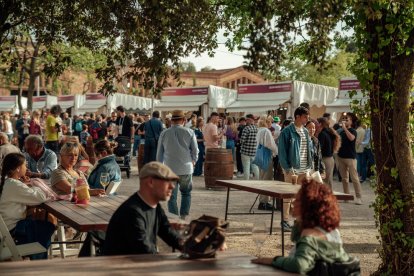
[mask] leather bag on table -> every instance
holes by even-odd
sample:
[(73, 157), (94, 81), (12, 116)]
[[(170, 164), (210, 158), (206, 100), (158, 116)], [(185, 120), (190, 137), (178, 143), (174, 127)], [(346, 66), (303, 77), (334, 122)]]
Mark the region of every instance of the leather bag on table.
[(215, 257), (216, 252), (223, 244), (225, 240), (225, 231), (228, 226), (228, 222), (212, 216), (203, 215), (199, 218), (190, 222), (189, 229), (189, 236), (185, 242), (183, 248), (183, 253), (191, 259), (204, 258), (211, 258)]

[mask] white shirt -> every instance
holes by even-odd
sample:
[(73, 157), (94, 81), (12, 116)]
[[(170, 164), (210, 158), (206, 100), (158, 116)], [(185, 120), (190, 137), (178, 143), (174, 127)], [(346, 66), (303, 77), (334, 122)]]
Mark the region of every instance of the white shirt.
[(274, 156), (278, 155), (278, 150), (274, 140), (270, 131), (270, 130), (264, 127), (260, 127), (262, 128), (259, 128), (256, 136), (257, 146), (260, 144), (269, 149), (272, 150), (272, 156)]
[(31, 206), (35, 206), (40, 204), (46, 201), (47, 197), (41, 189), (37, 187), (30, 187), (18, 180), (11, 178), (7, 178), (5, 181), (2, 193), (0, 199), (0, 212), (9, 230), (12, 230), (16, 225), (19, 220), (25, 219), (26, 215), (26, 211), (27, 205)]

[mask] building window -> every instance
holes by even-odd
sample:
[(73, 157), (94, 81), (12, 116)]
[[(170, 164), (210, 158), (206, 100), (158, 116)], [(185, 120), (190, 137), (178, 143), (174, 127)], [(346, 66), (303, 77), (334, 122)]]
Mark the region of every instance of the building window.
[(232, 81), (231, 86), (232, 89), (235, 89), (236, 88), (236, 84), (235, 81)]
[(246, 77), (242, 77), (242, 84), (246, 84), (247, 82), (246, 81)]

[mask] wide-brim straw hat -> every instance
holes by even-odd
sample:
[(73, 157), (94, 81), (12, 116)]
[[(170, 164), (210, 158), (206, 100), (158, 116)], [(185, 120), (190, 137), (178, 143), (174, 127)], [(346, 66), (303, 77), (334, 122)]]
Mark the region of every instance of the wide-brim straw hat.
[(172, 113), (171, 119), (174, 120), (174, 119), (178, 119), (185, 118), (185, 115), (183, 111), (181, 110), (174, 110)]

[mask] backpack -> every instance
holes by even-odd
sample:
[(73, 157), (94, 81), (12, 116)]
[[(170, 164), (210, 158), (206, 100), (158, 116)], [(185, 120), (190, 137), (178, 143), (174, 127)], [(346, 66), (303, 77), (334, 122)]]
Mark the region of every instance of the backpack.
[(99, 137), (99, 133), (102, 129), (101, 125), (98, 123), (96, 122), (91, 125), (90, 133), (94, 141), (98, 139)]
[(75, 131), (77, 132), (81, 132), (82, 130), (82, 120), (81, 122), (80, 120), (76, 122), (75, 125)]

